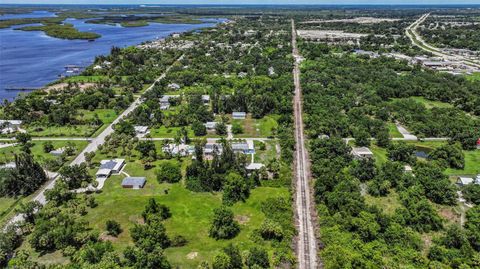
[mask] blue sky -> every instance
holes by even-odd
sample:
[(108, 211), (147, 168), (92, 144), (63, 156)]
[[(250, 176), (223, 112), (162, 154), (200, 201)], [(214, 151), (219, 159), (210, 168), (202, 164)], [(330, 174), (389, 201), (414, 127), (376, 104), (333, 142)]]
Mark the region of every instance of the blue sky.
[(103, 1), (95, 0), (0, 0), (0, 4), (14, 3), (21, 4), (390, 4), (394, 5), (399, 4), (480, 4), (480, 0), (240, 0), (236, 1), (226, 0), (101, 0)]

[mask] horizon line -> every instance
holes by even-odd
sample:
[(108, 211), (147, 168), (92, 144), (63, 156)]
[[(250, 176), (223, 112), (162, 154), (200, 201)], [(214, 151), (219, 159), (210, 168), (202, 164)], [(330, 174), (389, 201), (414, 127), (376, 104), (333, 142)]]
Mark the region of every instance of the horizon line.
[(310, 3), (298, 4), (294, 3), (276, 4), (251, 4), (247, 3), (243, 4), (237, 4), (207, 3), (203, 4), (199, 3), (195, 4), (194, 3), (176, 4), (156, 4), (152, 3), (144, 4), (138, 4), (134, 3), (130, 4), (85, 4), (63, 3), (0, 3), (0, 6), (5, 5), (36, 5), (40, 6), (45, 5), (58, 6), (65, 5), (88, 6), (467, 6), (480, 6), (480, 3), (460, 3), (456, 4), (434, 3), (412, 4), (414, 3), (399, 3), (393, 4), (381, 3), (377, 4), (363, 3), (352, 3), (338, 4), (334, 3), (328, 4), (318, 4)]

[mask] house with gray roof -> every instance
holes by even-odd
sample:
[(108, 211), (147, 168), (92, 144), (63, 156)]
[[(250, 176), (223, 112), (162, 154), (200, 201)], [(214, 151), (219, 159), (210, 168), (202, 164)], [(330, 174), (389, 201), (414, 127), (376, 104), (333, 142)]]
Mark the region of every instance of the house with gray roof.
[(242, 120), (246, 118), (246, 112), (233, 112), (232, 114), (232, 118), (235, 119), (237, 119)]
[(123, 179), (121, 184), (123, 188), (139, 189), (144, 187), (146, 183), (146, 178), (144, 177), (127, 177)]

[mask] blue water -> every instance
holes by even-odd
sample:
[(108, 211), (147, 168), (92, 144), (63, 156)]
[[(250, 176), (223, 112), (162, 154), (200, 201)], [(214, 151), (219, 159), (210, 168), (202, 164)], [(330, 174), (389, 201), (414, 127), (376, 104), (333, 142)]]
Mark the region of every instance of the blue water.
[[(18, 95), (18, 91), (6, 91), (5, 88), (18, 87), (38, 88), (57, 79), (65, 70), (65, 65), (80, 65), (84, 66), (93, 63), (94, 56), (108, 54), (112, 46), (123, 47), (139, 44), (145, 41), (166, 37), (171, 34), (193, 30), (205, 27), (210, 27), (223, 20), (210, 21), (199, 24), (166, 24), (152, 23), (148, 26), (127, 28), (101, 24), (89, 24), (79, 19), (69, 19), (65, 21), (72, 24), (79, 30), (99, 33), (103, 36), (92, 42), (84, 40), (66, 40), (49, 37), (42, 32), (36, 31), (32, 32), (13, 30), (19, 26), (6, 29), (0, 29), (0, 99), (12, 99)], [(33, 16), (32, 14), (24, 14), (24, 16)], [(0, 15), (0, 19), (5, 18)]]
[(20, 14), (8, 14), (0, 15), (0, 20), (12, 19), (25, 18), (32, 18), (51, 17), (56, 17), (56, 14), (48, 11), (34, 11), (30, 13)]

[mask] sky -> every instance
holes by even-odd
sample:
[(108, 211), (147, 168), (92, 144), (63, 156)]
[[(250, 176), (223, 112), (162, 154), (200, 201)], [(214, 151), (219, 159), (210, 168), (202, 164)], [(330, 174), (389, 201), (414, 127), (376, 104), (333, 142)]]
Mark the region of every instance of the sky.
[(0, 4), (224, 4), (228, 5), (235, 4), (258, 4), (263, 5), (268, 4), (322, 4), (326, 5), (337, 4), (385, 4), (394, 5), (403, 4), (407, 5), (416, 4), (450, 4), (448, 5), (457, 4), (480, 4), (480, 0), (239, 0), (235, 1), (229, 0), (100, 0), (102, 1), (96, 0), (0, 0)]

